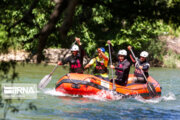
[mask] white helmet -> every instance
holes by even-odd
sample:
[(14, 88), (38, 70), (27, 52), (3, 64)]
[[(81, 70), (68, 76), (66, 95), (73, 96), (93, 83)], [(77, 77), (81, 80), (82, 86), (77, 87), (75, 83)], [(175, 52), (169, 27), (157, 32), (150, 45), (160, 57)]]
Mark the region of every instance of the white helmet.
[(79, 47), (77, 45), (73, 45), (71, 49), (71, 51), (79, 51)]
[(141, 57), (146, 57), (144, 58), (148, 57), (149, 53), (145, 51), (142, 51), (140, 54)]
[(119, 50), (118, 55), (122, 55), (127, 56), (127, 51), (123, 49), (124, 50)]

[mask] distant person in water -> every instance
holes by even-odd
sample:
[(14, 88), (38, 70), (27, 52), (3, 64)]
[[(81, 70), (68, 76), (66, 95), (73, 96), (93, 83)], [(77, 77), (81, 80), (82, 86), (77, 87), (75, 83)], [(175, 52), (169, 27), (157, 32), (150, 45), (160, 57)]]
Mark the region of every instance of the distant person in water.
[[(139, 67), (136, 60), (134, 60), (136, 59), (131, 56), (133, 55), (130, 55), (130, 57), (133, 63), (135, 63), (135, 67), (134, 76), (135, 74), (134, 82), (137, 83), (146, 83), (146, 81), (144, 77), (142, 71), (141, 73), (141, 69), (144, 73), (147, 79), (149, 76), (149, 75), (148, 71), (150, 67), (150, 65), (147, 61), (147, 58), (149, 54), (147, 53), (149, 52), (143, 51), (140, 53), (140, 59), (138, 59), (139, 65)], [(128, 46), (129, 51), (132, 47), (130, 46)]]
[(107, 69), (109, 58), (108, 59), (106, 52), (105, 54), (105, 49), (102, 47), (97, 49), (98, 56), (90, 60), (90, 62), (83, 68), (86, 69), (90, 67), (90, 66), (94, 66), (94, 70), (93, 73), (94, 75), (107, 81), (109, 81), (108, 74), (108, 69)]
[[(128, 77), (130, 69), (131, 64), (130, 63), (126, 58), (127, 54), (127, 51), (123, 49), (119, 50), (119, 51), (116, 58), (118, 57), (117, 62), (118, 60), (118, 64), (116, 66), (112, 65), (110, 65), (111, 70), (112, 69), (114, 69), (117, 71), (115, 72), (117, 77), (115, 80), (115, 83), (120, 85), (124, 86), (126, 85), (128, 81)], [(106, 42), (110, 45), (110, 48), (112, 52), (111, 54), (116, 56), (116, 54), (115, 54), (110, 41)]]
[(80, 41), (80, 38), (77, 38), (76, 36), (75, 40), (78, 45), (73, 45), (71, 49), (71, 51), (72, 55), (63, 60), (58, 62), (58, 65), (63, 65), (69, 63), (70, 67), (70, 71), (68, 72), (73, 73), (83, 73), (83, 58), (85, 53), (83, 47), (82, 49), (82, 45)]

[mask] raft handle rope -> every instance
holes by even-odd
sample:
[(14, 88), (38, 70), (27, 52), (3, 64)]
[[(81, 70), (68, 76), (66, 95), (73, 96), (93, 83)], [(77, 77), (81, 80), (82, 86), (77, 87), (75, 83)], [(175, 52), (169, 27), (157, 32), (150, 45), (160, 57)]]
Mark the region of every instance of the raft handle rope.
[[(69, 73), (67, 74), (66, 75), (71, 82), (75, 84), (80, 84), (81, 82), (76, 83), (72, 81), (74, 80), (71, 80), (70, 75), (70, 74)], [(88, 77), (86, 78), (85, 78), (81, 81), (86, 81), (84, 80), (91, 78), (89, 79), (97, 80), (93, 77)]]
[(71, 79), (69, 73), (66, 75), (71, 82), (75, 84), (80, 84), (78, 83), (74, 83)]

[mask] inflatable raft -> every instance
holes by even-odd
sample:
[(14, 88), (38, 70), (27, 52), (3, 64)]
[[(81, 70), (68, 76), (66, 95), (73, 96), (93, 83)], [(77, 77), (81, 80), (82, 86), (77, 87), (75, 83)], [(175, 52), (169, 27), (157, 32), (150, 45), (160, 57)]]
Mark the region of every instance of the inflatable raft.
[[(113, 84), (110, 82), (104, 80), (95, 76), (87, 74), (70, 73), (66, 75), (65, 75), (59, 79), (59, 80), (56, 84), (56, 91), (61, 92), (66, 94), (75, 95), (81, 95), (79, 96), (88, 95), (97, 95), (101, 92), (104, 91), (105, 94), (107, 94), (106, 98), (111, 99), (112, 97), (112, 95), (108, 95), (108, 92), (105, 91), (109, 91), (112, 91), (113, 89)], [(148, 88), (147, 84), (135, 83), (132, 82), (134, 75), (132, 74), (130, 74), (128, 80), (128, 84), (125, 86), (115, 85), (116, 87), (115, 92), (125, 97), (135, 96), (139, 95), (146, 99), (150, 99), (153, 97), (160, 97), (161, 95), (161, 88), (159, 83), (150, 76), (147, 78), (149, 83), (151, 83), (151, 84), (156, 92), (156, 94), (152, 96), (151, 93), (151, 92)]]

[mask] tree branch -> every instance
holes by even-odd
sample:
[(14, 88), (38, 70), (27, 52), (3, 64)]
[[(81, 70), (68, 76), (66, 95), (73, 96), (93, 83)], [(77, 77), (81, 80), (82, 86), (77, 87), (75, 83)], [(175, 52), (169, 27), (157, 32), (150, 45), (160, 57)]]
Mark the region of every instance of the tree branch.
[(79, 0), (71, 0), (71, 2), (69, 2), (67, 9), (65, 19), (64, 17), (64, 21), (62, 25), (59, 29), (60, 35), (61, 33), (61, 38), (64, 39), (67, 37), (67, 33), (72, 25), (74, 13), (75, 13), (75, 9), (77, 5), (78, 1)]
[(38, 50), (37, 53), (38, 51), (37, 56), (37, 62), (40, 63), (43, 58), (43, 56), (42, 52), (45, 47), (48, 36), (52, 33), (54, 28), (55, 28), (55, 26), (58, 21), (60, 16), (67, 6), (67, 4), (68, 0), (56, 0), (56, 4), (53, 12), (52, 13), (48, 22), (43, 28), (40, 33), (39, 38)]

